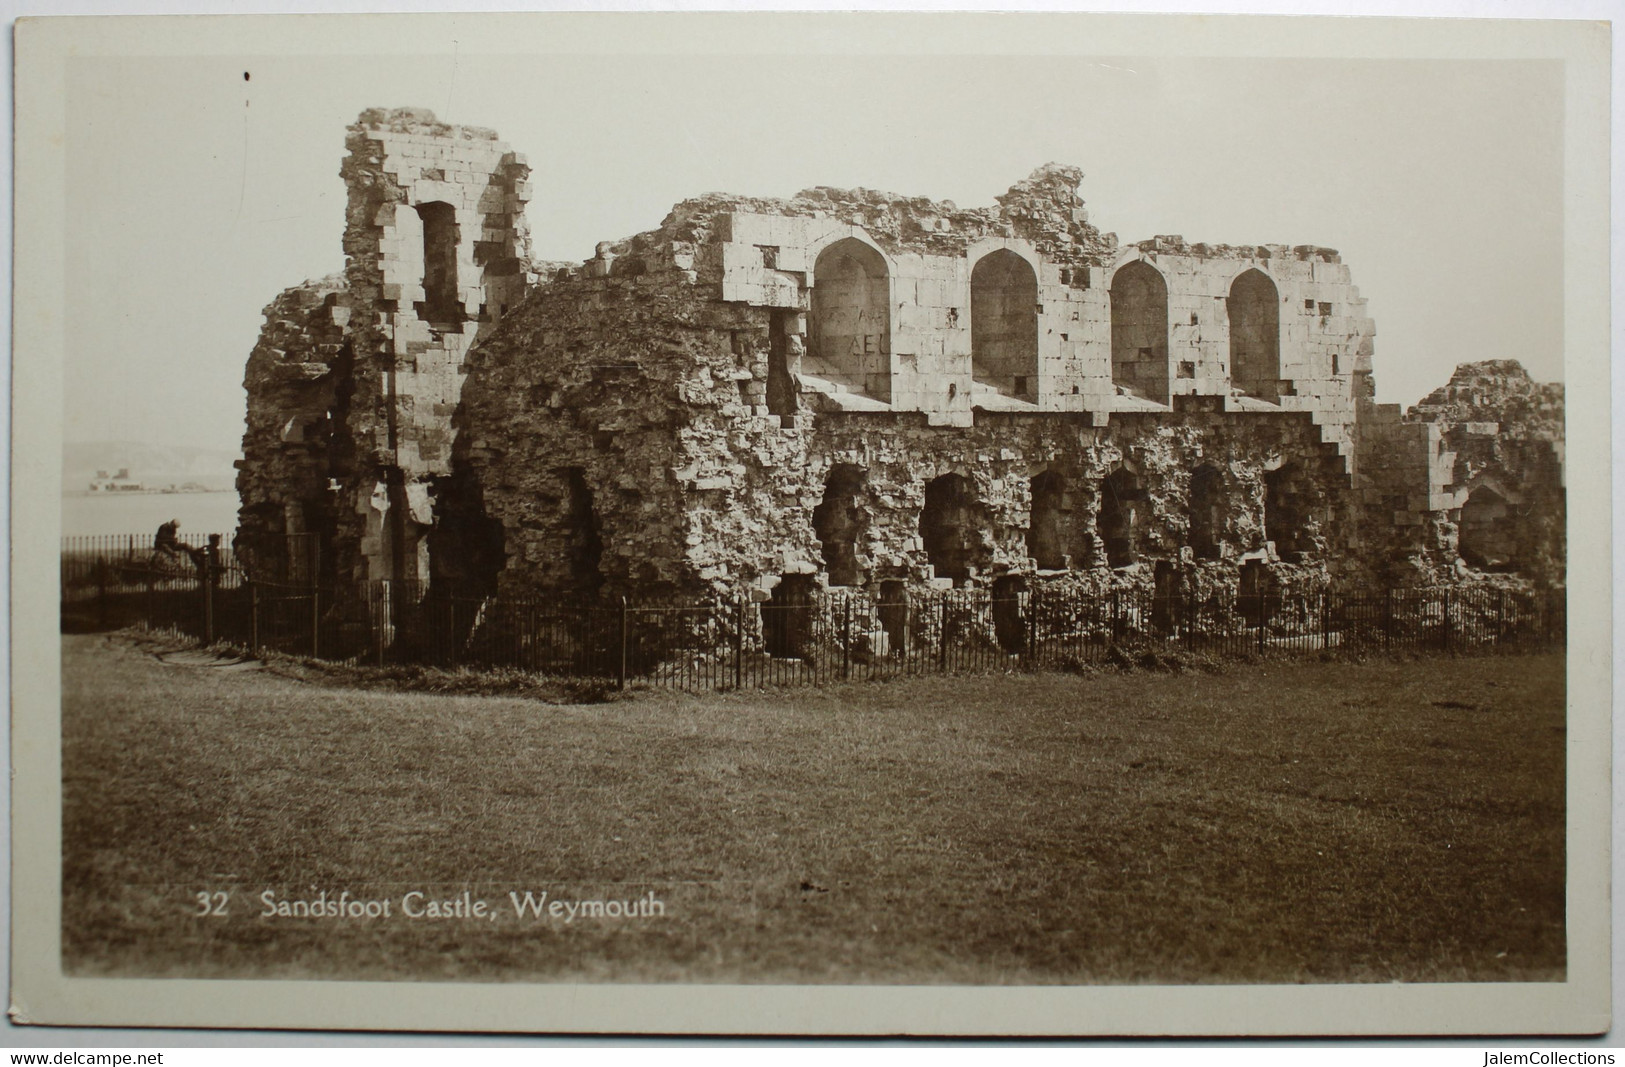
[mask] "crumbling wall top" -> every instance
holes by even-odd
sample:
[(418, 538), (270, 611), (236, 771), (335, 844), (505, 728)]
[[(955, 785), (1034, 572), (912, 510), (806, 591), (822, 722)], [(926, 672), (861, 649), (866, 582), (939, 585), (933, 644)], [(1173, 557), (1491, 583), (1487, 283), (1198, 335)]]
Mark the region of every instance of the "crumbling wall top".
[[(849, 189), (820, 186), (805, 189), (789, 199), (750, 197), (712, 192), (677, 203), (656, 233), (674, 242), (698, 246), (718, 235), (726, 239), (726, 218), (735, 213), (828, 219), (860, 227), (887, 253), (909, 251), (940, 255), (962, 255), (972, 243), (987, 237), (1017, 237), (1031, 241), (1039, 252), (1058, 262), (1107, 261), (1116, 249), (1116, 239), (1089, 224), (1077, 187), (1084, 174), (1079, 168), (1053, 163), (1041, 167), (997, 199), (999, 207), (960, 209), (953, 201), (914, 197), (860, 187)], [(651, 245), (652, 232), (609, 245), (607, 250), (618, 257)]]
[(435, 136), (471, 140), (497, 140), (497, 133), (488, 127), (462, 126), (440, 122), (431, 110), (420, 108), (404, 107), (400, 108), (371, 108), (363, 111), (355, 124), (356, 127), (397, 134)]
[(260, 384), (311, 380), (325, 373), (342, 340), (342, 335), (316, 337), (324, 332), (341, 331), (349, 324), (350, 311), (347, 305), (346, 278), (342, 273), (306, 281), (285, 291), (263, 309), (265, 324), (260, 337), (250, 354), (245, 370), (245, 384), (252, 395)]
[(1406, 419), (1452, 426), (1470, 423), (1499, 422), (1500, 432), (1510, 437), (1535, 437), (1560, 442), (1564, 436), (1564, 388), (1562, 383), (1540, 383), (1533, 380), (1518, 360), (1488, 360), (1458, 364), (1448, 383), (1430, 393), (1409, 410)]
[(1136, 242), (1135, 247), (1144, 252), (1226, 259), (1294, 260), (1312, 262), (1341, 263), (1340, 254), (1336, 249), (1313, 245), (1264, 244), (1252, 245), (1232, 245), (1219, 243), (1189, 242), (1181, 235), (1158, 235), (1149, 239)]

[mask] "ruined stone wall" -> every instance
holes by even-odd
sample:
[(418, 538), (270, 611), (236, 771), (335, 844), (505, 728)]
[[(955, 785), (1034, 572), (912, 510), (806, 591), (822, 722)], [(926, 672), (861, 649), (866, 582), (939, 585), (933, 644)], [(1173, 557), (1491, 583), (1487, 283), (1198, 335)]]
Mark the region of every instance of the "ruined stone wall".
[(424, 535), (433, 523), (432, 480), (450, 472), (451, 421), (460, 399), (468, 354), (482, 334), (519, 303), (531, 281), (525, 208), (529, 166), (490, 130), (439, 123), (427, 110), (368, 110), (349, 128), (341, 173), (350, 189), (344, 244), (353, 318), (355, 395), (349, 427), (359, 453), (358, 471), (343, 489), (340, 544), (347, 550), (345, 571), (355, 578), (427, 578), (428, 548)]
[[(766, 403), (774, 350), (800, 326), (794, 312), (710, 298), (704, 272), (664, 254), (670, 234), (646, 234), (621, 255), (643, 257), (638, 270), (589, 267), (540, 291), (476, 352), (458, 420), (456, 492), (478, 499), (504, 548), (486, 582), (515, 593), (769, 593), (790, 575), (873, 589), (890, 580), (914, 587), (983, 584), (1006, 574), (1040, 577), (1029, 540), (1034, 477), (1062, 478), (1062, 501), (1046, 512), (1068, 547), (1045, 581), (1150, 587), (1158, 560), (1177, 565), (1188, 582), (1234, 594), (1240, 562), (1253, 557), (1273, 568), (1278, 588), (1324, 585), (1341, 550), (1339, 512), (1347, 509), (1345, 464), (1308, 412), (1229, 412), (1222, 397), (1178, 397), (1171, 409), (1115, 413), (1098, 425), (1090, 413), (977, 411), (968, 427), (939, 425), (927, 412), (800, 405), (790, 414), (774, 414)], [(1112, 567), (1099, 523), (1104, 480), (1118, 470), (1127, 472), (1133, 563)], [(1189, 542), (1191, 473), (1204, 466), (1216, 478), (1211, 558), (1199, 560)], [(1276, 470), (1300, 512), (1291, 549), (1273, 547), (1265, 527), (1267, 477)], [(940, 521), (933, 521), (929, 487), (943, 479), (963, 479)]]
[(1485, 580), (1562, 582), (1562, 390), (1533, 384), (1516, 364), (1470, 364), (1409, 414), (1371, 401), (1372, 320), (1336, 251), (1309, 245), (1208, 246), (1165, 235), (1127, 246), (1088, 223), (1076, 168), (1045, 165), (984, 209), (866, 190), (809, 189), (786, 201), (715, 195), (680, 202), (657, 229), (599, 247), (582, 265), (538, 264), (528, 257), (526, 162), (486, 130), (440, 124), (427, 111), (367, 111), (348, 132), (346, 275), (292, 288), (273, 303), (248, 368), (249, 414), (240, 486), (245, 545), (319, 541), (324, 579), (430, 578), (479, 590), (578, 597), (781, 593), (825, 584), (869, 590), (1042, 583), (1099, 590), (1129, 587), (1198, 596)]
[(1452, 496), (1439, 532), (1439, 553), (1460, 559), (1470, 573), (1516, 573), (1538, 584), (1564, 585), (1566, 552), (1566, 509), (1564, 497), (1564, 405), (1562, 384), (1534, 382), (1518, 361), (1504, 360), (1459, 364), (1449, 382), (1413, 406), (1406, 418), (1438, 428), (1442, 453), (1453, 458), (1447, 487)]
[(1566, 511), (1563, 481), (1563, 386), (1535, 383), (1517, 361), (1485, 361), (1458, 365), (1449, 383), (1430, 394), (1402, 416), (1397, 405), (1365, 405), (1360, 420), (1362, 552), (1375, 578), (1403, 586), (1482, 581), (1492, 575), (1516, 575), (1520, 583), (1561, 587), (1566, 581)]
[[(1170, 390), (1173, 395), (1223, 395), (1229, 411), (1267, 411), (1273, 408), (1311, 413), (1325, 440), (1336, 444), (1341, 454), (1352, 459), (1357, 400), (1369, 395), (1375, 328), (1349, 272), (1334, 250), (1310, 246), (1265, 245), (1240, 247), (1187, 244), (1180, 237), (1160, 237), (1138, 245), (1138, 258), (1162, 272), (1168, 283)], [(1238, 288), (1256, 279), (1260, 297), (1274, 300), (1271, 327), (1277, 334), (1274, 376), (1268, 379), (1247, 380), (1232, 363)], [(1093, 353), (1094, 367), (1102, 365), (1102, 355)]]
[[(1219, 395), (1231, 411), (1278, 409), (1311, 412), (1326, 439), (1351, 459), (1356, 400), (1368, 394), (1374, 324), (1336, 251), (1312, 246), (1218, 246), (1161, 237), (1125, 248), (1089, 225), (1075, 190), (1082, 172), (1050, 164), (1011, 190), (997, 208), (965, 212), (952, 205), (864, 191), (811, 190), (787, 202), (713, 198), (681, 204), (673, 215), (694, 226), (700, 246), (683, 248), (683, 263), (706, 272), (709, 248), (720, 254), (722, 300), (810, 313), (811, 323), (799, 319), (788, 359), (821, 409), (923, 411), (934, 425), (970, 425), (973, 411), (1089, 411), (1100, 424), (1111, 411), (1167, 410), (1172, 396)], [(861, 245), (889, 298), (885, 317), (875, 316), (868, 336), (839, 331), (840, 344), (854, 343), (853, 359), (889, 358), (891, 379), (883, 391), (854, 384), (861, 376), (836, 374), (819, 335), (819, 262), (829, 274), (842, 262), (836, 252)], [(983, 274), (1030, 285), (1031, 377), (1016, 373), (1006, 341), (996, 357), (1004, 372), (978, 374), (976, 305), (999, 306), (1001, 338), (1009, 335), (1010, 307), (1001, 295), (979, 300)], [(1232, 367), (1232, 317), (1239, 312), (1236, 286), (1255, 282), (1268, 302), (1267, 319), (1235, 327), (1270, 337), (1267, 381), (1239, 382)], [(1122, 293), (1154, 290), (1154, 305), (1127, 307)], [(1126, 331), (1123, 320), (1133, 317), (1141, 325)]]
[(349, 399), (351, 352), (348, 333), (350, 315), (344, 278), (338, 275), (287, 289), (264, 309), (265, 325), (246, 365), (247, 422), (237, 480), (241, 506), (237, 544), (238, 555), (267, 576), (282, 576), (291, 562), (295, 568), (288, 578), (304, 579), (315, 559), (314, 544), (331, 533), (332, 480), (345, 478), (353, 463), (353, 450), (343, 429)]
[[(766, 593), (790, 576), (843, 585), (964, 585), (1046, 570), (1045, 580), (1150, 585), (1158, 561), (1210, 585), (1235, 586), (1239, 564), (1250, 557), (1269, 567), (1276, 587), (1325, 584), (1347, 559), (1352, 413), (1368, 382), (1371, 322), (1334, 251), (1306, 246), (1214, 247), (1163, 238), (1127, 249), (1089, 225), (1076, 190), (1080, 171), (1049, 165), (984, 210), (863, 190), (812, 189), (786, 202), (714, 196), (681, 202), (657, 230), (599, 247), (594, 258), (537, 294), (476, 350), (458, 421), (457, 472), (442, 494), (469, 503), (441, 543), (484, 545), (485, 573), (460, 577), (516, 591)], [(1165, 331), (1166, 394), (1155, 402), (1113, 382), (1113, 270), (1136, 263), (1167, 295), (1148, 321)], [(1268, 302), (1244, 327), (1269, 340), (1267, 397), (1247, 396), (1231, 382), (1229, 324), (1235, 278), (1251, 273)], [(997, 349), (976, 353), (975, 306), (998, 307)], [(1191, 474), (1205, 468), (1199, 535), (1191, 533)], [(1028, 342), (1017, 293), (1033, 294)], [(1032, 380), (1021, 380), (1022, 344), (1030, 344)], [(992, 276), (996, 287), (977, 296), (971, 281)]]

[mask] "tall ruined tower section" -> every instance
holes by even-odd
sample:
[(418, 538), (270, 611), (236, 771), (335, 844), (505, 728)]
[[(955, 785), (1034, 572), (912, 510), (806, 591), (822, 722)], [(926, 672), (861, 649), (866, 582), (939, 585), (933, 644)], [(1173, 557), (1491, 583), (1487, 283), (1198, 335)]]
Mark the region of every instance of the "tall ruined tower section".
[(345, 422), (356, 463), (335, 500), (336, 576), (358, 579), (420, 580), (429, 575), (427, 535), (434, 523), (436, 482), (450, 473), (452, 422), (467, 371), (467, 355), (480, 337), (521, 300), (530, 281), (528, 233), (524, 217), (529, 166), (489, 129), (443, 124), (423, 109), (366, 110), (347, 132), (347, 155), (340, 171), (349, 189), (344, 240), (354, 383)]

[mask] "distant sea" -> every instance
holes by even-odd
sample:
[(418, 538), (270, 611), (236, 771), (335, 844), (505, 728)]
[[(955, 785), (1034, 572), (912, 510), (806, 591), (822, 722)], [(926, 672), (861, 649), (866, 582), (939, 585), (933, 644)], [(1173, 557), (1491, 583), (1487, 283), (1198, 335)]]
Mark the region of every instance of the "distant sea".
[(67, 493), (63, 494), (62, 531), (64, 537), (138, 534), (149, 540), (161, 524), (171, 519), (178, 520), (181, 538), (191, 542), (211, 533), (221, 533), (229, 545), (236, 528), (239, 499), (235, 491), (166, 493), (127, 492), (111, 493)]

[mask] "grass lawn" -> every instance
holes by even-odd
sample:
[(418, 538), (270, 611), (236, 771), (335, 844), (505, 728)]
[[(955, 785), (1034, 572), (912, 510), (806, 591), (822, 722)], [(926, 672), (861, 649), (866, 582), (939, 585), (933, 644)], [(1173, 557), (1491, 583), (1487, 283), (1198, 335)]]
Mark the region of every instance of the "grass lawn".
[[(64, 967), (70, 974), (521, 980), (1065, 983), (1545, 980), (1564, 976), (1564, 683), (1562, 655), (1240, 665), (1220, 674), (993, 675), (696, 697), (652, 692), (597, 706), (338, 688), (262, 670), (165, 663), (128, 637), (64, 637)], [(528, 891), (554, 901), (659, 899), (664, 916), (518, 918), (507, 894)], [(389, 918), (265, 917), (261, 893), (281, 902), (339, 895), (392, 902)], [(465, 890), (496, 917), (407, 918), (402, 902), (459, 899)]]

